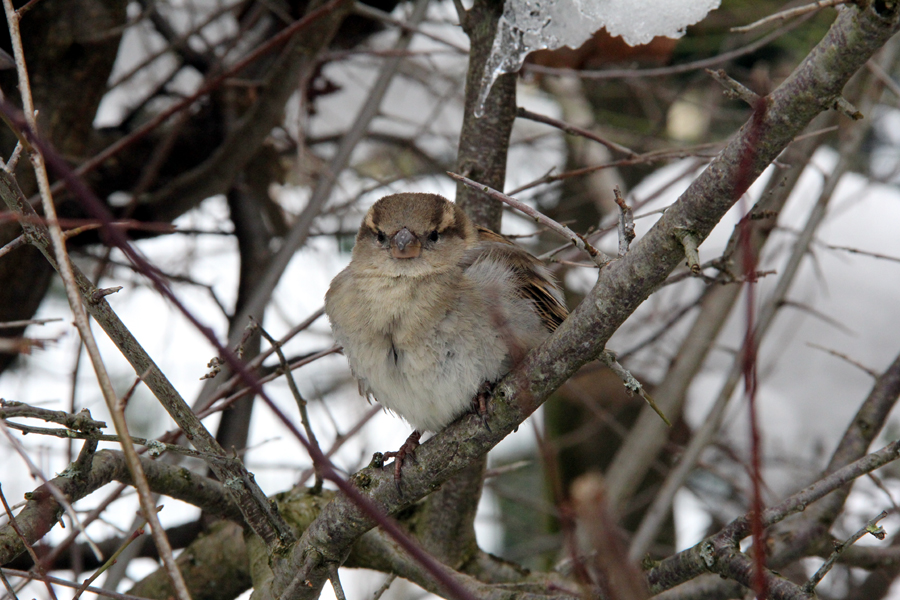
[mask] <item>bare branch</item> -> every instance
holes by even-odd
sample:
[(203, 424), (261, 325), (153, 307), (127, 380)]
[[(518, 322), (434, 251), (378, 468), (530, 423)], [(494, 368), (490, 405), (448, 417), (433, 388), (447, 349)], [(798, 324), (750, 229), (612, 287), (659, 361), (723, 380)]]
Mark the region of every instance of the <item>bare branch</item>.
[[(648, 574), (652, 592), (657, 593), (705, 572), (719, 573), (722, 566), (718, 561), (722, 558), (735, 555), (735, 543), (751, 534), (751, 515), (747, 514), (733, 521), (717, 534), (688, 549), (664, 560)], [(862, 476), (900, 458), (900, 442), (894, 442), (834, 472), (764, 511), (762, 515), (762, 522), (765, 527), (778, 523), (793, 514), (803, 511), (811, 504)]]
[[(37, 180), (44, 212), (49, 222), (49, 231), (57, 269), (63, 281), (76, 326), (93, 365), (104, 399), (111, 414), (117, 434), (122, 438), (122, 446), (138, 492), (142, 509), (145, 517), (151, 525), (153, 537), (179, 600), (191, 600), (186, 585), (174, 562), (172, 551), (158, 518), (148, 485), (141, 468), (140, 462), (132, 446), (124, 414), (124, 408), (118, 402), (110, 379), (88, 321), (86, 312), (82, 304), (72, 265), (69, 260), (61, 228), (57, 220), (54, 202), (51, 195), (49, 178), (42, 153), (33, 146), (28, 151)], [(36, 131), (35, 114), (19, 28), (19, 15), (13, 7), (11, 0), (3, 0), (16, 63), (20, 90), (27, 126), (32, 132)], [(89, 302), (97, 303), (102, 297), (91, 296)], [(73, 519), (80, 527), (80, 522), (72, 511)], [(7, 172), (1, 171), (5, 177), (11, 177)], [(1, 428), (7, 434), (5, 425)]]
[(718, 55), (707, 59), (703, 59), (687, 63), (664, 67), (639, 69), (612, 69), (589, 71), (549, 67), (527, 63), (523, 67), (524, 71), (561, 76), (576, 76), (580, 78), (593, 80), (616, 79), (628, 79), (650, 77), (663, 77), (698, 70), (720, 65), (754, 52), (783, 36), (804, 23), (807, 16), (770, 33), (763, 37), (742, 47)]
[(607, 350), (602, 352), (598, 359), (615, 373), (623, 381), (626, 388), (630, 393), (638, 393), (659, 416), (667, 426), (672, 427), (671, 422), (657, 405), (653, 398), (648, 394), (640, 382), (618, 362), (614, 353)]
[(759, 95), (727, 75), (723, 69), (715, 70), (706, 69), (706, 72), (726, 89), (726, 95), (732, 98), (738, 98), (746, 102), (749, 106), (754, 107), (759, 100)]
[[(133, 595), (120, 593), (93, 586), (87, 586), (86, 591), (115, 600), (146, 600), (146, 598)], [(35, 579), (41, 577), (35, 573), (6, 568), (2, 568), (2, 574), (27, 579)], [(79, 583), (48, 575), (47, 580), (55, 584), (76, 589), (79, 587)]]
[[(433, 486), (447, 480), (499, 442), (540, 405), (546, 396), (582, 365), (595, 358), (618, 327), (685, 256), (673, 232), (676, 227), (691, 228), (701, 241), (760, 173), (816, 115), (829, 108), (829, 99), (837, 96), (851, 76), (897, 30), (897, 16), (854, 7), (841, 13), (831, 30), (789, 78), (768, 96), (766, 105), (729, 144), (647, 234), (626, 256), (600, 270), (599, 280), (585, 300), (545, 343), (532, 352), (497, 385), (489, 432), (478, 419), (470, 415), (455, 422), (417, 449), (418, 463), (404, 470), (404, 493), (401, 498), (390, 475), (371, 465), (354, 476), (365, 496), (374, 500), (390, 514), (432, 491)], [(341, 558), (356, 539), (376, 523), (369, 513), (348, 497), (338, 496), (305, 532), (289, 561), (293, 569), (314, 575), (312, 589), (294, 590), (298, 597), (317, 595), (327, 562)], [(738, 169), (745, 175), (738, 186)]]
[[(643, 522), (639, 528), (632, 546), (632, 556), (643, 554), (662, 521), (677, 491), (698, 459), (703, 449), (711, 441), (721, 422), (726, 406), (742, 376), (743, 366), (740, 357), (744, 352), (743, 348), (738, 354), (717, 397), (702, 426), (695, 434), (676, 467), (668, 476), (665, 484), (654, 500)], [(851, 137), (843, 142), (843, 157), (827, 179), (816, 204), (810, 213), (801, 236), (796, 240), (794, 248), (773, 292), (758, 315), (751, 341), (757, 345), (770, 326), (798, 271), (818, 227), (824, 218), (826, 209), (840, 178), (850, 167), (850, 157), (864, 138), (865, 128), (861, 125), (854, 127)], [(611, 488), (621, 490), (620, 503), (627, 497), (626, 491), (634, 489), (633, 466), (626, 466), (629, 461), (623, 460), (614, 471), (608, 473)], [(630, 440), (620, 451), (621, 456), (627, 456), (631, 446)], [(785, 86), (786, 81), (767, 98), (771, 101)], [(819, 108), (823, 111), (829, 108), (827, 98)], [(667, 210), (666, 217), (672, 212)], [(875, 89), (868, 92), (874, 94)]]
[(867, 367), (858, 361), (852, 359), (845, 354), (818, 344), (812, 343), (807, 343), (807, 346), (818, 349), (839, 358), (863, 371), (875, 379), (879, 378), (879, 374), (871, 368)]
[(884, 530), (880, 527), (876, 527), (877, 522), (881, 520), (887, 516), (887, 511), (883, 512), (871, 519), (860, 529), (842, 543), (837, 544), (834, 551), (825, 562), (807, 582), (801, 588), (806, 594), (812, 594), (818, 584), (830, 570), (843, 551), (865, 535), (869, 533), (881, 540), (885, 537)]
[(597, 142), (614, 151), (625, 155), (630, 158), (635, 158), (639, 155), (634, 151), (617, 143), (611, 141), (583, 128), (575, 126), (553, 118), (530, 111), (522, 107), (518, 107), (516, 115), (518, 117), (550, 125), (555, 127), (571, 135), (577, 135)]
[[(321, 453), (321, 449), (310, 422), (307, 407), (307, 402), (301, 395), (280, 344), (256, 321), (250, 321), (256, 324), (261, 334), (271, 345), (278, 357), (292, 395), (297, 403), (301, 421), (310, 443)], [(321, 490), (323, 481), (321, 474), (317, 468), (315, 472), (316, 476), (313, 493), (317, 493)], [(331, 582), (336, 585), (335, 593), (340, 585), (339, 580), (335, 583), (337, 576), (336, 569)], [(338, 600), (346, 600), (339, 597)]]
[(747, 32), (773, 22), (792, 18), (820, 10), (824, 8), (845, 4), (851, 0), (817, 0), (810, 4), (782, 11), (758, 20), (748, 25), (730, 28), (730, 32), (741, 33)]
[[(90, 302), (97, 288), (72, 264), (72, 271), (82, 297), (86, 299), (85, 307), (114, 342), (137, 373), (149, 373), (142, 379), (200, 451), (219, 458), (208, 462), (221, 481), (242, 482), (229, 488), (238, 496), (247, 521), (261, 537), (274, 547), (293, 537), (282, 518), (274, 512), (267, 498), (240, 462), (227, 458), (223, 450), (173, 386), (121, 321), (105, 300)], [(15, 181), (4, 171), (0, 170), (0, 196), (11, 210), (21, 215), (34, 216), (34, 211), (24, 198)], [(51, 244), (47, 237), (47, 229), (41, 225), (22, 222), (31, 243), (37, 246), (54, 267), (58, 268), (55, 257), (50, 253)], [(125, 245), (126, 254), (130, 250), (132, 258), (145, 267), (145, 274), (156, 276), (143, 259)], [(74, 188), (82, 184), (76, 179), (69, 182)], [(156, 278), (162, 290), (172, 293)], [(83, 188), (86, 197), (91, 193)]]
[(19, 525), (9, 506), (0, 486), (0, 499), (8, 517), (10, 527), (21, 542), (32, 558), (37, 568), (38, 574), (44, 582), (50, 596), (54, 600), (58, 599), (52, 586), (47, 578), (47, 574), (45, 570), (40, 564), (32, 545), (26, 537)]
[(461, 175), (450, 172), (446, 173), (453, 179), (470, 187), (478, 190), (496, 200), (501, 201), (524, 213), (542, 225), (569, 240), (571, 244), (588, 254), (592, 261), (599, 267), (605, 266), (614, 260), (592, 246), (584, 237), (565, 226), (560, 224), (527, 205), (509, 196)]

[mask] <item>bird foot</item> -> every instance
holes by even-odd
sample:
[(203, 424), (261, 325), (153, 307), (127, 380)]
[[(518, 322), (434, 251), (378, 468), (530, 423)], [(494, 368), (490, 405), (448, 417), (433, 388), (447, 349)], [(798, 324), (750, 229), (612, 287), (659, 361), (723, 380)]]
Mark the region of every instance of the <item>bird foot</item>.
[(394, 478), (399, 492), (400, 491), (401, 469), (404, 461), (408, 456), (414, 458), (413, 454), (418, 446), (422, 433), (416, 429), (410, 435), (401, 447), (396, 451), (388, 452), (384, 453), (384, 458), (394, 458)]
[(492, 433), (486, 417), (489, 416), (488, 403), (492, 396), (497, 382), (489, 382), (485, 381), (480, 387), (478, 392), (473, 400), (473, 411), (476, 415), (480, 416), (483, 424), (489, 433)]

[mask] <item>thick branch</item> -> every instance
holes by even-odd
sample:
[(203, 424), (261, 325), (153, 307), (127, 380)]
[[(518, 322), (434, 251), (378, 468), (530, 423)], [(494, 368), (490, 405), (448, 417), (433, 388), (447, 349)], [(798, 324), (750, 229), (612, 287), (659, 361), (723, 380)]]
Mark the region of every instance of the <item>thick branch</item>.
[[(359, 491), (386, 513), (393, 513), (422, 497), (483, 454), (516, 428), (546, 397), (582, 365), (596, 357), (614, 331), (658, 287), (683, 258), (683, 249), (673, 232), (679, 227), (693, 230), (701, 242), (762, 171), (816, 115), (832, 106), (847, 81), (897, 30), (897, 14), (881, 15), (871, 8), (861, 10), (855, 7), (843, 10), (827, 35), (786, 81), (777, 88), (730, 143), (629, 254), (602, 270), (594, 289), (547, 342), (533, 352), (498, 385), (488, 432), (477, 417), (464, 417), (417, 449), (418, 462), (404, 470), (402, 496), (389, 475), (373, 464), (352, 478)], [(291, 570), (312, 585), (298, 588), (286, 598), (303, 598), (317, 595), (330, 563), (343, 561), (355, 540), (375, 524), (372, 519), (344, 495), (337, 497), (307, 531), (290, 556)], [(271, 593), (280, 596), (288, 582), (280, 582)]]
[[(699, 313), (684, 338), (664, 379), (654, 390), (653, 395), (663, 412), (675, 418), (681, 413), (688, 387), (703, 364), (741, 291), (741, 286), (713, 286), (701, 301)], [(632, 496), (667, 441), (664, 425), (652, 411), (645, 409), (618, 450), (606, 473), (606, 482), (617, 509)], [(773, 177), (768, 190), (751, 210), (751, 214), (765, 214), (769, 211), (776, 215), (782, 209), (819, 141), (816, 137), (792, 144), (786, 151), (786, 161), (793, 165), (783, 179)], [(753, 221), (751, 233), (751, 250), (756, 258), (777, 222), (775, 218)], [(741, 225), (734, 228), (726, 253), (734, 264), (742, 264), (744, 249), (738, 243)], [(637, 538), (632, 543), (632, 558), (643, 555), (645, 548), (636, 548)]]
[[(74, 263), (72, 269), (86, 309), (116, 345), (138, 374), (197, 449), (217, 459), (209, 458), (207, 462), (220, 481), (229, 483), (229, 489), (235, 496), (247, 522), (266, 542), (275, 551), (290, 541), (291, 533), (250, 474), (239, 460), (228, 458), (223, 450), (163, 373), (104, 299), (93, 300), (96, 288)], [(34, 210), (24, 198), (15, 180), (6, 171), (0, 170), (0, 196), (10, 210), (21, 216), (36, 217)], [(35, 220), (23, 220), (22, 224), (29, 241), (41, 251), (53, 267), (57, 269), (46, 227)]]
[[(505, 189), (506, 165), (510, 135), (516, 114), (516, 74), (505, 74), (498, 77), (484, 103), (482, 117), (476, 117), (477, 107), (486, 62), (492, 50), (498, 21), (503, 10), (503, 3), (495, 0), (476, 0), (462, 20), (463, 28), (469, 37), (471, 46), (466, 85), (464, 116), (460, 137), (456, 169), (457, 173), (501, 191)], [(483, 199), (477, 192), (457, 183), (456, 201), (477, 224), (499, 232), (502, 215), (499, 201)]]
[[(242, 517), (223, 484), (191, 472), (186, 469), (158, 461), (142, 458), (141, 464), (152, 490), (158, 493), (188, 502), (216, 515), (242, 523)], [(89, 473), (83, 473), (70, 469), (48, 482), (55, 486), (73, 503), (112, 481), (132, 484), (122, 452), (104, 450), (94, 454)], [(16, 517), (16, 521), (29, 543), (36, 543), (57, 523), (62, 512), (62, 508), (50, 492), (46, 484), (26, 495), (27, 503)], [(5, 564), (24, 551), (24, 547), (11, 526), (0, 527), (0, 564)]]
[[(235, 597), (251, 586), (251, 572), (257, 579), (268, 570), (266, 553), (257, 539), (250, 539), (247, 543), (233, 523), (215, 526), (206, 536), (194, 540), (177, 559), (194, 600), (221, 600)], [(500, 600), (574, 600), (578, 589), (556, 573), (530, 575), (523, 569), (477, 550), (477, 556), (473, 560), (483, 566), (474, 573), (446, 573), (478, 598)], [(352, 568), (362, 568), (399, 575), (434, 593), (443, 592), (432, 575), (406, 553), (390, 536), (379, 530), (373, 530), (362, 537), (354, 546), (345, 566)], [(299, 532), (306, 528), (335, 493), (327, 490), (316, 494), (307, 489), (298, 490), (278, 495), (279, 509), (291, 526)], [(172, 594), (164, 571), (160, 569), (140, 582), (129, 593), (163, 600)], [(418, 511), (410, 511), (404, 522), (406, 528), (417, 528)]]

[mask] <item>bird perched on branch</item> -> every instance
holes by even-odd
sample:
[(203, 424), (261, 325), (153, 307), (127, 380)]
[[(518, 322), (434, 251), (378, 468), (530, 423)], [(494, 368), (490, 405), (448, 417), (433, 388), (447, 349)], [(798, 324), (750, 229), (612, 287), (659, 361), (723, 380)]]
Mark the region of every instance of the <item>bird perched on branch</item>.
[(359, 230), (349, 266), (333, 279), (324, 302), (336, 341), (342, 345), (362, 395), (375, 398), (386, 408), (402, 417), (416, 429), (400, 450), (386, 455), (395, 457), (395, 475), (398, 479), (404, 457), (417, 447), (422, 431), (439, 431), (478, 403), (487, 387), (509, 371), (516, 362), (548, 336), (568, 316), (560, 290), (540, 260), (492, 231), (474, 226), (461, 208), (437, 194), (403, 193), (383, 197), (370, 208)]

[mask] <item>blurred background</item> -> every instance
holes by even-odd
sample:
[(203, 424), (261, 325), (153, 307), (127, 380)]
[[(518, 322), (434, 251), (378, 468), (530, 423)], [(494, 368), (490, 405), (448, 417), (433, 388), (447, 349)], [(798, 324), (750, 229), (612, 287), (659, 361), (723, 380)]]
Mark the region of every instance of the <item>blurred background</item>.
[[(464, 114), (469, 41), (450, 2), (367, 0), (355, 8), (311, 61), (294, 46), (281, 46), (235, 71), (235, 66), (305, 13), (303, 1), (140, 0), (107, 2), (40, 0), (22, 16), (22, 34), (41, 131), (74, 167), (85, 166), (84, 178), (193, 315), (232, 345), (248, 323), (240, 314), (267, 283), (261, 277), (291, 234), (303, 239), (268, 298), (250, 312), (283, 347), (308, 410), (312, 429), (336, 466), (348, 475), (369, 463), (373, 452), (397, 449), (411, 430), (402, 420), (367, 404), (358, 394), (344, 357), (336, 353), (321, 306), (329, 282), (346, 264), (361, 217), (377, 198), (396, 191), (426, 191), (456, 197), (452, 179)], [(740, 377), (740, 350), (748, 326), (747, 293), (734, 226), (754, 207), (759, 251), (752, 312), (755, 324), (771, 314), (759, 346), (757, 404), (763, 454), (763, 500), (769, 505), (816, 479), (875, 381), (900, 351), (900, 190), (900, 120), (894, 40), (849, 85), (845, 95), (865, 116), (857, 122), (835, 111), (823, 115), (767, 170), (700, 248), (701, 276), (683, 266), (623, 326), (608, 345), (665, 409), (674, 426), (667, 428), (606, 367), (588, 364), (515, 433), (492, 451), (475, 525), (480, 548), (535, 570), (564, 569), (574, 526), (569, 509), (570, 484), (585, 473), (604, 472), (608, 498), (635, 558), (660, 558), (691, 546), (749, 509), (749, 415)], [(519, 114), (509, 144), (504, 191), (591, 238), (605, 253), (617, 254), (615, 186), (635, 212), (637, 241), (750, 116), (750, 106), (732, 97), (703, 69), (721, 69), (760, 95), (775, 88), (821, 39), (836, 16), (832, 8), (769, 22), (745, 32), (731, 30), (801, 3), (727, 0), (679, 39), (661, 38), (634, 48), (601, 30), (579, 48), (531, 52), (514, 85)], [(194, 407), (213, 406), (204, 422), (226, 449), (238, 452), (267, 495), (311, 482), (311, 461), (303, 448), (264, 405), (224, 387), (228, 372), (203, 380), (217, 351), (124, 257), (91, 228), (68, 240), (73, 260), (100, 287), (124, 286), (106, 299), (186, 400)], [(88, 408), (95, 419), (111, 422), (71, 317), (62, 285), (43, 256), (27, 245), (0, 257), (0, 324), (33, 319), (48, 322), (0, 329), (19, 351), (0, 354), (0, 397), (69, 413)], [(502, 232), (549, 262), (573, 309), (596, 281), (596, 267), (522, 214), (504, 210)], [(884, 509), (889, 535), (900, 523), (894, 513), (900, 488), (895, 467), (858, 481), (830, 534), (842, 540)], [(843, 563), (818, 588), (821, 598), (900, 598), (892, 583), (899, 569)], [(117, 540), (135, 528), (136, 495), (113, 484), (74, 504), (81, 515), (112, 499), (86, 530), (94, 541)], [(36, 466), (49, 477), (67, 468), (81, 443), (12, 431)], [(140, 385), (127, 404), (131, 434), (154, 439), (176, 426), (146, 388)], [(159, 567), (147, 539), (97, 582), (124, 593)], [(38, 484), (9, 438), (0, 436), (0, 486), (12, 505)], [(168, 498), (159, 516), (178, 549), (209, 527), (198, 509)], [(133, 384), (134, 372), (99, 328), (94, 329), (120, 396)], [(354, 599), (378, 591), (387, 575), (343, 568), (344, 587)], [(663, 482), (700, 431), (702, 449), (667, 500), (660, 493)], [(54, 570), (79, 581), (91, 567), (81, 537)], [(66, 229), (91, 222), (81, 203), (63, 191), (54, 196)], [(298, 406), (283, 376), (273, 377), (265, 390), (299, 426)], [(803, 582), (823, 561), (808, 555), (783, 566), (782, 575)], [(0, 248), (22, 232), (10, 213), (0, 213)], [(26, 158), (14, 171), (26, 197), (37, 190)], [(426, 592), (400, 580), (386, 593), (395, 598), (419, 598)], [(15, 70), (0, 71), (0, 90), (18, 103)], [(271, 346), (255, 334), (242, 347), (247, 361)], [(43, 539), (44, 553), (70, 535), (69, 522)], [(17, 139), (3, 127), (0, 154), (9, 158)], [(886, 418), (881, 440), (897, 438), (897, 416)], [(255, 372), (273, 375), (278, 357), (270, 355)], [(48, 597), (43, 585), (31, 584), (19, 596)], [(561, 121), (613, 144), (560, 130)], [(114, 143), (119, 151), (104, 161), (94, 159)], [(321, 32), (302, 34), (296, 44), (313, 43)], [(203, 473), (200, 461), (172, 459)]]

